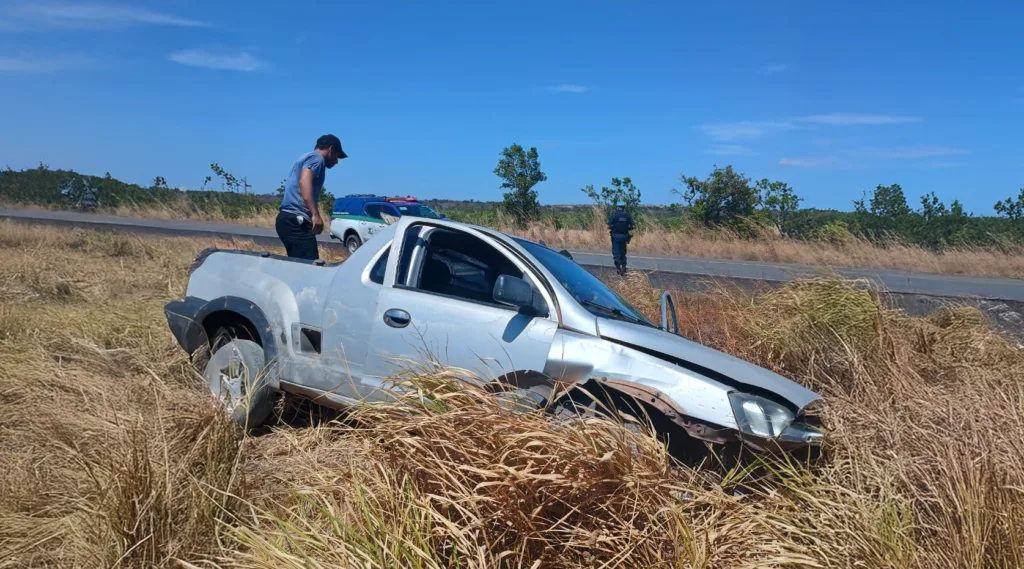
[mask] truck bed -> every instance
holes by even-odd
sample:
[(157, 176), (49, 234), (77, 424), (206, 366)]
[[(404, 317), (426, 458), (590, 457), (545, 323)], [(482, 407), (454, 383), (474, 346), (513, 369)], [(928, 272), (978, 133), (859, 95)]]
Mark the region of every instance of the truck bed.
[(204, 263), (209, 256), (215, 253), (224, 253), (242, 255), (295, 263), (306, 265), (310, 265), (324, 267), (332, 267), (341, 265), (344, 261), (332, 263), (326, 261), (322, 259), (312, 260), (290, 257), (283, 255), (272, 254), (268, 251), (258, 251), (238, 249), (226, 249), (211, 247), (201, 251), (191, 265), (187, 274), (192, 274), (194, 270)]

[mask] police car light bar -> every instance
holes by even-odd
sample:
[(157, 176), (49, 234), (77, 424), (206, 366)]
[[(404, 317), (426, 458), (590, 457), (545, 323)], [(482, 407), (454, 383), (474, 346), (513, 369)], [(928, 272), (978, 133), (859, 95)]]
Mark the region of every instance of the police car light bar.
[(388, 202), (414, 202), (418, 201), (416, 197), (410, 196), (404, 197), (387, 197), (383, 199)]

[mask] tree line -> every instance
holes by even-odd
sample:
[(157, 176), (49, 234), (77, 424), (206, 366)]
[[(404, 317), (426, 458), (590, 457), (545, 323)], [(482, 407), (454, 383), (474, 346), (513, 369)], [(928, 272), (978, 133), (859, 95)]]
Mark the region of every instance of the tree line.
[[(946, 205), (933, 193), (924, 194), (913, 207), (900, 184), (878, 185), (853, 202), (851, 211), (801, 208), (802, 199), (786, 182), (751, 178), (729, 166), (716, 167), (704, 178), (680, 174), (681, 187), (672, 191), (680, 200), (666, 209), (643, 205), (641, 192), (629, 176), (613, 178), (599, 188), (589, 184), (579, 190), (606, 216), (616, 202), (624, 202), (634, 213), (641, 230), (648, 227), (672, 229), (695, 226), (727, 230), (739, 236), (752, 238), (770, 233), (788, 238), (839, 243), (859, 237), (877, 244), (904, 243), (935, 249), (968, 246), (989, 246), (1024, 242), (1024, 190), (994, 204), (994, 216), (975, 216), (967, 213), (957, 199)], [(55, 170), (40, 162), (39, 167), (18, 171), (8, 168), (0, 172), (0, 202), (72, 209), (80, 207), (87, 193), (99, 208), (109, 210), (121, 208), (171, 208), (193, 216), (214, 215), (234, 220), (275, 211), (283, 194), (283, 180), (274, 194), (249, 194), (247, 182), (214, 163), (200, 190), (181, 190), (168, 187), (166, 179), (157, 175), (149, 186), (125, 183), (110, 176), (83, 175), (69, 170)], [(451, 218), (489, 225), (507, 219), (520, 226), (542, 218), (560, 228), (585, 229), (594, 226), (594, 208), (558, 208), (541, 206), (537, 189), (546, 179), (537, 149), (514, 144), (502, 150), (493, 173), (499, 178), (502, 201), (496, 205), (486, 202), (466, 203), (434, 199)], [(325, 187), (320, 204), (322, 210), (331, 211), (335, 197)], [(220, 191), (212, 188), (219, 181)]]
[[(115, 178), (108, 172), (102, 177), (82, 174), (69, 170), (53, 169), (41, 162), (37, 167), (18, 171), (8, 168), (0, 171), (0, 202), (72, 209), (78, 209), (90, 201), (97, 209), (112, 210), (123, 208), (146, 209), (171, 209), (186, 215), (201, 216), (217, 216), (229, 219), (238, 219), (276, 212), (283, 193), (283, 180), (276, 194), (239, 193), (247, 184), (244, 179), (234, 176), (216, 163), (211, 164), (211, 175), (206, 176), (201, 190), (182, 190), (169, 187), (164, 176), (155, 176), (150, 186), (127, 183)], [(323, 211), (331, 211), (335, 198), (325, 187), (321, 194), (320, 206)], [(221, 190), (207, 188), (216, 180), (220, 180)]]
[[(839, 243), (849, 239), (861, 238), (883, 246), (896, 242), (938, 249), (951, 247), (999, 245), (1008, 241), (1024, 242), (1024, 187), (1016, 198), (1010, 197), (993, 205), (996, 216), (976, 216), (966, 213), (958, 199), (946, 205), (932, 192), (920, 197), (920, 208), (911, 207), (900, 184), (880, 185), (853, 202), (853, 211), (824, 210), (800, 208), (801, 199), (787, 183), (766, 179), (754, 180), (728, 166), (716, 167), (704, 178), (680, 174), (682, 189), (672, 190), (681, 200), (673, 209), (675, 216), (654, 218), (643, 216), (638, 222), (677, 228), (685, 223), (711, 228), (727, 229), (741, 236), (754, 237), (769, 231), (783, 237)], [(505, 213), (521, 225), (537, 219), (541, 212), (536, 186), (548, 178), (541, 169), (538, 150), (514, 144), (502, 150), (494, 172), (501, 180)], [(597, 189), (591, 184), (580, 190), (597, 205), (609, 211), (614, 203), (621, 202), (634, 209), (641, 205), (641, 193), (629, 177), (612, 178), (610, 185)], [(593, 220), (580, 219), (584, 227)]]

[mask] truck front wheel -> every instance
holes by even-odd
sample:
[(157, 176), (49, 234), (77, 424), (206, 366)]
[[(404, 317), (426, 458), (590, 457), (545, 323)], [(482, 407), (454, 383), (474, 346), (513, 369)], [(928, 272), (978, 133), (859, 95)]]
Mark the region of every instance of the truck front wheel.
[(265, 357), (263, 349), (257, 343), (247, 340), (233, 339), (217, 348), (210, 358), (204, 373), (208, 389), (224, 406), (234, 422), (247, 429), (252, 429), (261, 425), (273, 410), (274, 398), (265, 373)]

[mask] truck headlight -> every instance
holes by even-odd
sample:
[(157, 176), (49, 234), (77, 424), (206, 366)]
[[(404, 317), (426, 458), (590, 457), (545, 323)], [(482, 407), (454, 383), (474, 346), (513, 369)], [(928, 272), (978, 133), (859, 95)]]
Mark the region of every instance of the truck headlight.
[(795, 417), (793, 413), (784, 406), (762, 397), (745, 393), (731, 392), (729, 397), (737, 422), (742, 432), (764, 438), (777, 438), (794, 421)]

